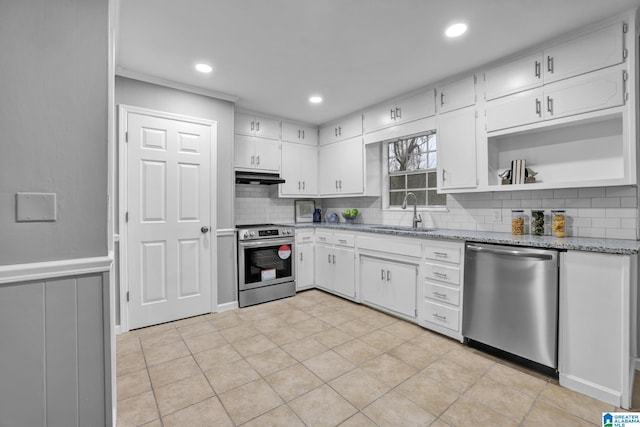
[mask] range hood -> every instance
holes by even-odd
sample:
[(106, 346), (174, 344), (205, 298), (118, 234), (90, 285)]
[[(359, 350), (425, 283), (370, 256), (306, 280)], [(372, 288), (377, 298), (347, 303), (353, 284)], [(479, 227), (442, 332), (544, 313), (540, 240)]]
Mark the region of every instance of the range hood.
[(280, 174), (274, 173), (244, 172), (236, 171), (236, 184), (244, 184), (265, 185), (269, 185), (280, 184), (286, 181), (278, 175)]

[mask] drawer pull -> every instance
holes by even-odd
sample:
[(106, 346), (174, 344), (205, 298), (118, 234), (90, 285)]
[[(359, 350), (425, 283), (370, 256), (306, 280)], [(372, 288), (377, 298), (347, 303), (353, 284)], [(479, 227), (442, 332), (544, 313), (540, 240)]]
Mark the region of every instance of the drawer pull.
[(445, 299), (447, 299), (447, 294), (438, 292), (437, 291), (433, 291), (433, 295), (440, 298)]
[(344, 244), (348, 243), (347, 242), (347, 241), (343, 239), (339, 239), (338, 242)]
[(438, 313), (433, 313), (433, 315), (432, 315), (436, 320), (446, 322), (447, 320), (447, 316), (443, 316), (436, 314)]
[(433, 275), (440, 278), (446, 278), (448, 277), (446, 273), (436, 272), (438, 271), (433, 271)]
[(434, 255), (437, 257), (448, 258), (448, 254), (445, 252), (434, 252)]

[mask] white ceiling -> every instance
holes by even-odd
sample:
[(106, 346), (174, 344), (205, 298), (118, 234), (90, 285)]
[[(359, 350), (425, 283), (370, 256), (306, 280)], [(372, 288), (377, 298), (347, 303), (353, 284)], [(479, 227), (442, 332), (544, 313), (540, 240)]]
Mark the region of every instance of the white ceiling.
[[(640, 0), (180, 0), (118, 0), (117, 65), (125, 73), (143, 75), (237, 96), (237, 107), (314, 124), (320, 124), (442, 79), (477, 67), (582, 26), (639, 6)], [(469, 32), (458, 40), (445, 40), (443, 33), (446, 26), (457, 19), (469, 23)], [(215, 68), (213, 73), (205, 76), (193, 69), (195, 62), (207, 62)], [(308, 99), (311, 94), (322, 94), (324, 103), (310, 106)]]

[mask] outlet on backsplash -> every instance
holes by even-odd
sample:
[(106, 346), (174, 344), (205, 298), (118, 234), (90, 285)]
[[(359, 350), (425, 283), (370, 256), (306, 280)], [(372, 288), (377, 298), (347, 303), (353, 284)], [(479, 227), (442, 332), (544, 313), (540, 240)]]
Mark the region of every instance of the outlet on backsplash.
[(501, 223), (502, 221), (502, 213), (501, 209), (493, 209), (492, 212), (492, 214), (490, 218), (490, 222), (493, 223)]

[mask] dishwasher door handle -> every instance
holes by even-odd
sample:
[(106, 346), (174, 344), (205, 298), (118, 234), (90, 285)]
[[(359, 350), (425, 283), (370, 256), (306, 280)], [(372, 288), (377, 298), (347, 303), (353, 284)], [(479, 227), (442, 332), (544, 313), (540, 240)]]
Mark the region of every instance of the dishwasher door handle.
[(495, 254), (505, 255), (524, 258), (533, 258), (545, 260), (552, 260), (554, 255), (543, 253), (536, 253), (527, 251), (517, 250), (510, 250), (504, 249), (492, 248), (481, 246), (467, 245), (468, 249), (477, 252), (483, 252)]

